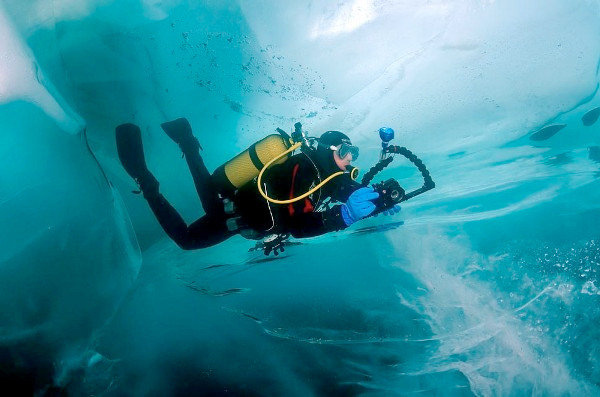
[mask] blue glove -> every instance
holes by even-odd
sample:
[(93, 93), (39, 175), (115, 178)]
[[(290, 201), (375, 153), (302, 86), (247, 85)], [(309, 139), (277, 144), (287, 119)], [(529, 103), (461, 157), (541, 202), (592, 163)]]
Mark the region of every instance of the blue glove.
[(379, 193), (375, 192), (373, 188), (369, 187), (363, 187), (353, 192), (346, 203), (342, 205), (341, 214), (346, 225), (349, 226), (355, 222), (369, 215), (374, 212), (376, 208), (374, 203), (371, 201), (379, 197)]
[(384, 215), (394, 215), (400, 212), (401, 211), (401, 207), (398, 205), (394, 205), (394, 206), (388, 209), (381, 212)]

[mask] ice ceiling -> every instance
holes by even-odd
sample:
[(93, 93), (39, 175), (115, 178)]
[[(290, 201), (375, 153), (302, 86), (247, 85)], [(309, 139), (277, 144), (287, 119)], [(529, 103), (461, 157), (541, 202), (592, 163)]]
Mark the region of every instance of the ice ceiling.
[(0, 245), (0, 339), (4, 373), (14, 377), (39, 365), (43, 369), (35, 376), (24, 375), (25, 384), (35, 378), (35, 387), (66, 382), (71, 370), (90, 357), (94, 339), (113, 316), (133, 286), (142, 264), (142, 251), (165, 238), (144, 202), (130, 191), (137, 188), (119, 165), (114, 144), (114, 126), (131, 121), (141, 125), (148, 163), (172, 201), (190, 222), (202, 213), (178, 150), (159, 129), (160, 122), (187, 116), (201, 142), (210, 169), (279, 127), (288, 130), (299, 120), (313, 136), (330, 128), (344, 131), (364, 149), (360, 166), (367, 169), (377, 157), (376, 129), (386, 124), (397, 131), (397, 144), (408, 147), (428, 164), (438, 188), (405, 207), (408, 224), (453, 224), (495, 218), (551, 202), (568, 202), (574, 212), (595, 207), (595, 191), (574, 199), (568, 192), (586, 187), (597, 178), (600, 138), (598, 127), (598, 70), (600, 55), (600, 4), (594, 0), (502, 1), (487, 0), (393, 1), (378, 0), (314, 1), (46, 0), (2, 0), (0, 4)]

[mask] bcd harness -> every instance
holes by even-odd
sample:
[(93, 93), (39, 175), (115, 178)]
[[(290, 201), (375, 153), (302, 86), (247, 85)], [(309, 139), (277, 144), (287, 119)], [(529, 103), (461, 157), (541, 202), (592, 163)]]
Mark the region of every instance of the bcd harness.
[[(275, 164), (283, 164), (295, 150), (300, 149), (310, 158), (309, 154), (316, 150), (314, 147), (318, 139), (307, 135), (302, 129), (302, 125), (298, 122), (294, 126), (294, 131), (291, 136), (281, 129), (277, 128), (279, 135), (272, 134), (250, 146), (247, 150), (241, 153), (215, 170), (213, 177), (221, 188), (220, 192), (225, 197), (231, 197), (235, 190), (256, 178), (259, 194), (270, 204), (288, 205), (289, 214), (294, 215), (295, 209), (292, 204), (305, 198), (303, 212), (313, 212), (314, 206), (307, 197), (316, 192), (335, 177), (348, 173), (353, 180), (357, 179), (359, 172), (357, 168), (349, 166), (346, 172), (339, 171), (322, 180), (316, 166), (319, 183), (302, 194), (295, 197), (294, 182), (299, 166), (295, 166), (292, 175), (292, 186), (288, 200), (279, 200), (268, 196), (262, 180), (265, 171)], [(403, 147), (389, 145), (389, 141), (393, 138), (393, 130), (387, 128), (384, 134), (381, 128), (379, 132), (382, 140), (382, 149), (379, 162), (372, 167), (363, 177), (360, 185), (367, 186), (375, 176), (391, 163), (394, 154), (399, 154), (407, 158), (421, 172), (424, 182), (422, 187), (407, 193), (394, 178), (371, 185), (380, 197), (374, 201), (377, 209), (369, 216), (372, 216), (434, 188), (435, 184), (423, 162), (409, 150)], [(251, 250), (262, 249), (266, 256), (271, 252), (277, 255), (284, 250), (285, 241), (289, 238), (289, 233), (279, 234), (275, 233), (266, 237)], [(230, 230), (238, 230), (246, 238), (257, 239), (256, 231), (244, 229), (243, 223), (239, 217), (228, 220), (228, 228), (232, 224)], [(226, 208), (232, 204), (226, 199)], [(235, 213), (234, 208), (229, 209)], [(275, 220), (272, 212), (274, 226)]]

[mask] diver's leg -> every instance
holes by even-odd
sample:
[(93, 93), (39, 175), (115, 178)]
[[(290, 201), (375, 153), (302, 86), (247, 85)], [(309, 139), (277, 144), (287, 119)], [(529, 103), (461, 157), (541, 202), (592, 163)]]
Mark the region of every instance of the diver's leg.
[[(127, 173), (135, 180), (159, 223), (170, 238), (181, 247), (185, 249), (203, 248), (218, 243), (228, 237), (224, 237), (219, 241), (217, 236), (210, 236), (212, 227), (217, 235), (224, 227), (227, 232), (224, 219), (220, 229), (216, 220), (209, 222), (196, 222), (189, 228), (181, 216), (159, 191), (159, 182), (147, 168), (143, 151), (143, 146), (139, 127), (133, 124), (124, 124), (116, 127), (116, 136), (118, 155)], [(206, 229), (202, 230), (204, 225)]]
[(211, 215), (220, 216), (224, 214), (224, 206), (223, 201), (218, 195), (217, 191), (214, 187), (211, 176), (206, 167), (205, 164), (198, 151), (197, 150), (193, 152), (184, 153), (187, 164), (193, 179), (196, 190), (204, 209), (206, 213)]
[[(204, 248), (216, 245), (228, 239), (238, 233), (237, 231), (232, 231), (228, 230), (225, 218), (220, 216), (217, 217), (209, 215), (205, 215), (190, 225), (188, 229), (188, 239), (190, 245), (196, 248)], [(186, 249), (185, 247), (180, 245), (182, 248)]]
[(163, 123), (161, 126), (168, 136), (179, 145), (185, 157), (193, 179), (195, 187), (203, 207), (206, 213), (212, 216), (221, 217), (224, 212), (224, 206), (212, 182), (211, 176), (199, 152), (201, 147), (196, 137), (193, 135), (191, 126), (186, 118), (180, 118), (175, 120)]
[(184, 220), (181, 216), (159, 192), (155, 195), (144, 195), (150, 207), (166, 234), (181, 248), (187, 250), (197, 249), (209, 247), (218, 244), (237, 233), (228, 230), (224, 218), (206, 215), (194, 222), (188, 227)]

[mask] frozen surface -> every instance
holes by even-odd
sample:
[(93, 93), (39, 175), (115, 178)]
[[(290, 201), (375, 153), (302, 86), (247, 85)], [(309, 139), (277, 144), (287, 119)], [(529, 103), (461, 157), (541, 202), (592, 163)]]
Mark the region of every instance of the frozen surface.
[[(0, 238), (0, 368), (3, 381), (28, 394), (66, 393), (73, 396), (222, 395), (319, 396), (352, 395), (535, 396), (600, 396), (600, 266), (599, 220), (600, 98), (597, 94), (600, 53), (600, 3), (590, 0), (508, 1), (278, 1), (4, 0), (0, 1)], [(409, 148), (426, 163), (437, 188), (404, 204), (400, 216), (367, 220), (342, 233), (297, 242), (275, 261), (250, 250), (255, 244), (238, 236), (212, 249), (183, 252), (168, 240), (117, 160), (113, 128), (124, 121), (141, 125), (148, 164), (160, 181), (162, 191), (190, 223), (203, 213), (179, 150), (159, 128), (161, 122), (187, 116), (204, 149), (203, 156), (211, 170), (278, 127), (288, 130), (299, 120), (314, 137), (331, 128), (346, 132), (362, 148), (358, 166), (367, 171), (378, 159), (377, 129), (384, 125), (396, 129), (395, 144)], [(408, 190), (421, 185), (418, 173), (400, 158), (376, 178), (396, 177)]]

